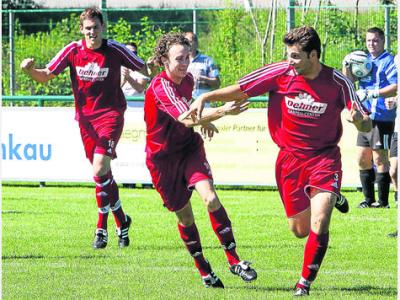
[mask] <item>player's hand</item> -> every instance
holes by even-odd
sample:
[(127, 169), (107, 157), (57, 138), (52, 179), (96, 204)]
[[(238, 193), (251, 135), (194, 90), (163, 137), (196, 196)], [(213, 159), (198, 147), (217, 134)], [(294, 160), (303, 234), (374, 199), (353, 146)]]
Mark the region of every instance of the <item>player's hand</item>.
[(360, 89), (356, 91), (356, 93), (358, 97), (361, 102), (368, 101), (372, 100), (374, 98), (378, 98), (379, 96), (379, 90), (372, 90)]
[(249, 101), (245, 100), (241, 100), (239, 101), (235, 101), (227, 102), (223, 107), (224, 110), (227, 115), (237, 115), (247, 110), (250, 103)]
[(207, 136), (210, 142), (211, 140), (214, 135), (214, 133), (219, 133), (218, 129), (217, 128), (214, 124), (210, 123), (206, 123), (201, 126), (201, 132), (204, 139), (207, 139)]
[(158, 68), (155, 62), (155, 57), (153, 56), (151, 56), (147, 61), (146, 63), (148, 74), (150, 77), (154, 77), (158, 70)]
[(129, 69), (125, 67), (122, 67), (122, 68), (121, 72), (124, 79), (126, 79), (129, 75)]
[(397, 96), (393, 96), (395, 97), (391, 97), (385, 98), (385, 106), (388, 110), (392, 110), (393, 109), (397, 106), (397, 102), (398, 100)]
[(193, 122), (198, 122), (201, 118), (202, 112), (204, 108), (205, 102), (203, 95), (200, 95), (199, 97), (192, 102), (190, 106), (188, 111), (181, 115), (183, 119), (189, 117), (187, 116), (191, 116)]
[(355, 103), (353, 102), (351, 107), (350, 112), (347, 118), (347, 120), (355, 125), (358, 131), (363, 132), (369, 132), (372, 128), (372, 123), (371, 119), (367, 116), (363, 115), (358, 109)]
[(21, 69), (26, 73), (28, 73), (34, 68), (35, 62), (34, 58), (27, 58), (23, 60), (20, 65)]
[(350, 68), (352, 63), (357, 62), (359, 62), (359, 60), (358, 56), (354, 55), (354, 52), (347, 54), (344, 58), (342, 62), (342, 65), (347, 68)]

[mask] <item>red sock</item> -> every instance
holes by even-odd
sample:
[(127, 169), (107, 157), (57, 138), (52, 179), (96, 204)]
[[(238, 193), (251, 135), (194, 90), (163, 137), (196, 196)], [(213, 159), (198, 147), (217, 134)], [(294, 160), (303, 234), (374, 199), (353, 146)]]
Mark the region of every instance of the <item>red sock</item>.
[(236, 252), (236, 245), (231, 225), (231, 223), (223, 206), (221, 206), (218, 210), (213, 212), (209, 212), (210, 222), (211, 220), (212, 227), (218, 238), (222, 246), (223, 247), (229, 263), (231, 265), (239, 263), (240, 261), (239, 257)]
[(119, 194), (118, 187), (113, 178), (111, 171), (108, 172), (108, 173), (102, 176), (94, 176), (94, 180), (96, 183), (96, 198), (102, 198), (104, 202), (109, 203), (114, 216), (115, 221), (118, 228), (122, 226), (120, 225), (125, 222), (126, 218), (121, 206), (121, 202), (119, 200)]
[(302, 274), (301, 276), (306, 280), (310, 282), (314, 281), (316, 277), (322, 262), (328, 246), (329, 238), (329, 232), (322, 234), (318, 235), (311, 230), (307, 240), (305, 247)]
[(202, 252), (202, 248), (198, 231), (194, 222), (190, 227), (186, 227), (178, 223), (178, 227), (180, 234), (181, 239), (182, 239), (188, 251), (193, 258), (195, 262), (196, 267), (199, 271), (202, 276), (206, 276), (212, 271), (208, 262), (205, 258)]

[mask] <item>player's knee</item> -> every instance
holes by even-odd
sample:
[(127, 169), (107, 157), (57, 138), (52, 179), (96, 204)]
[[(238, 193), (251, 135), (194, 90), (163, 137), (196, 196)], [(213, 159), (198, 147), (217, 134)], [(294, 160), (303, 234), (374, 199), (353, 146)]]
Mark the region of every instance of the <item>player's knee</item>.
[(209, 192), (203, 199), (203, 200), (206, 206), (209, 211), (213, 211), (219, 208), (220, 207), (220, 203), (218, 197), (215, 192)]
[(389, 170), (390, 177), (395, 180), (397, 179), (397, 167), (395, 167), (391, 166)]
[(293, 228), (291, 229), (293, 233), (296, 236), (294, 237), (300, 238), (304, 238), (308, 236), (309, 234), (309, 228)]

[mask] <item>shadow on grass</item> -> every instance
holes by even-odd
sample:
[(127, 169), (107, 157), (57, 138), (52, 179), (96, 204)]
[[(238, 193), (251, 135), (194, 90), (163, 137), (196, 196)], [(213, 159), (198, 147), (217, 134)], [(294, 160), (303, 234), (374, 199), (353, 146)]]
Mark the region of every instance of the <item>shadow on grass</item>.
[[(355, 286), (347, 288), (341, 288), (340, 291), (351, 292), (357, 292), (358, 294), (379, 295), (392, 296), (396, 296), (397, 294), (397, 289), (393, 287), (380, 287), (368, 285), (363, 285), (359, 286)], [(328, 288), (323, 290), (333, 290), (337, 291), (339, 289), (336, 289), (332, 287), (333, 288)]]
[[(354, 293), (354, 294), (359, 296), (359, 297), (363, 294), (370, 295), (393, 296), (397, 296), (397, 289), (393, 287), (382, 287), (367, 285), (360, 286), (355, 286), (347, 288), (340, 288), (340, 289), (332, 287), (330, 288), (319, 288), (315, 289), (316, 294), (319, 292), (323, 292), (325, 295), (331, 291), (335, 294), (342, 292)], [(284, 288), (280, 287), (270, 287), (256, 286), (243, 286), (233, 287), (225, 286), (225, 290), (251, 290), (265, 292), (287, 292), (291, 293), (295, 290), (291, 287)], [(310, 293), (314, 291), (312, 289)]]
[(72, 259), (70, 258), (79, 259), (87, 259), (106, 258), (114, 258), (113, 256), (101, 255), (88, 255), (68, 256), (54, 256), (34, 255), (3, 255), (1, 260), (12, 260), (37, 259)]
[(2, 214), (20, 214), (24, 213), (23, 211), (11, 210), (5, 210), (7, 211), (2, 211)]

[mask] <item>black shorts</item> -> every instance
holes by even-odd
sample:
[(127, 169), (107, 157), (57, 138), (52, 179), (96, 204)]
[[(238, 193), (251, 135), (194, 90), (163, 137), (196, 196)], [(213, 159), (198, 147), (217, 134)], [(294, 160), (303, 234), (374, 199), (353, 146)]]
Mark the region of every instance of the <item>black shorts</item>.
[(390, 158), (394, 157), (398, 157), (398, 150), (397, 152), (398, 144), (398, 133), (396, 132), (395, 131), (392, 135), (391, 144), (389, 154), (390, 154)]
[(373, 127), (371, 131), (367, 133), (363, 133), (359, 132), (357, 139), (357, 146), (366, 147), (372, 148), (372, 149), (376, 150), (380, 149), (384, 149), (388, 150), (390, 148), (391, 140), (392, 135), (394, 131), (394, 122), (386, 122), (372, 121), (372, 125)]

